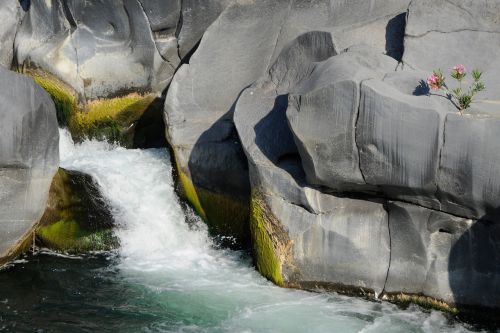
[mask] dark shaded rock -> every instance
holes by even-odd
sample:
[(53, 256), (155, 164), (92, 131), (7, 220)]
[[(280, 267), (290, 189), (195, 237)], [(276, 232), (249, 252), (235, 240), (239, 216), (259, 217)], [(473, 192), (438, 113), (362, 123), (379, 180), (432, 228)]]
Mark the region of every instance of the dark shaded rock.
[(47, 93), (30, 79), (0, 68), (0, 132), (2, 136), (0, 143), (0, 182), (1, 186), (0, 195), (0, 262), (4, 262), (21, 250), (26, 243), (31, 241), (33, 229), (40, 219), (45, 209), (46, 203), (51, 182), (59, 164), (58, 142), (59, 136), (54, 105)]
[(495, 282), (498, 278), (500, 271), (498, 247), (500, 243), (498, 224), (493, 222), (498, 216), (491, 215), (475, 221), (465, 219), (408, 204), (392, 202), (388, 205), (391, 240), (391, 262), (385, 292), (389, 294), (394, 293), (421, 294), (443, 300), (447, 303), (456, 306), (479, 306), (498, 307), (500, 290)]

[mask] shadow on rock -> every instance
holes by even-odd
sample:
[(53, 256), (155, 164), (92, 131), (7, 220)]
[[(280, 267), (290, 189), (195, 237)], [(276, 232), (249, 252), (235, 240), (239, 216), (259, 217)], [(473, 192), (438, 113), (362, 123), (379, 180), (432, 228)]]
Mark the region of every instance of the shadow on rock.
[(295, 180), (305, 180), (305, 174), (302, 165), (300, 156), (291, 131), (289, 127), (286, 115), (286, 111), (288, 107), (288, 95), (281, 95), (276, 97), (273, 109), (254, 126), (254, 129), (256, 137), (255, 142), (261, 151), (273, 164), (289, 173)]
[(247, 158), (243, 151), (233, 120), (233, 111), (231, 110), (214, 122), (212, 126), (202, 134), (194, 145), (190, 155), (188, 164), (191, 177), (196, 193), (203, 208), (211, 234), (219, 237), (223, 246), (229, 246), (235, 248), (248, 247), (250, 234), (248, 228), (250, 200), (250, 188)]
[(500, 324), (500, 278), (500, 206), (477, 221), (452, 244), (448, 268), (450, 286), (457, 306), (478, 319), (487, 323), (496, 325)]

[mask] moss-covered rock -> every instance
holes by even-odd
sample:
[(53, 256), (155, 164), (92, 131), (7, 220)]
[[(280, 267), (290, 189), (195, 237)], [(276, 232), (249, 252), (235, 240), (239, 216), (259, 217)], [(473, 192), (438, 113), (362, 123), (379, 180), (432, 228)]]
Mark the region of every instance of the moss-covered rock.
[(31, 77), (50, 94), (56, 106), (58, 121), (61, 126), (68, 127), (72, 136), (75, 141), (81, 141), (86, 138), (106, 139), (126, 147), (134, 146), (135, 126), (154, 101), (157, 96), (151, 93), (130, 93), (120, 96), (87, 101), (76, 93), (74, 89), (55, 76), (39, 69), (24, 69), (23, 73)]
[(180, 196), (190, 204), (198, 215), (203, 219), (208, 226), (211, 234), (218, 237), (222, 245), (239, 248), (245, 248), (249, 246), (250, 242), (249, 227), (248, 223), (249, 219), (249, 204), (244, 198), (232, 197), (204, 189), (193, 184), (188, 172), (181, 167), (177, 158), (174, 149), (174, 154), (179, 183)]
[(106, 139), (120, 144), (126, 147), (132, 147), (134, 138), (134, 129), (135, 125), (154, 100), (155, 96), (151, 94), (141, 95), (136, 93), (132, 93), (124, 96), (107, 99), (99, 99), (90, 102), (72, 116), (69, 124), (69, 128), (73, 138), (79, 141), (87, 137), (101, 140)]
[(77, 113), (78, 105), (78, 97), (76, 92), (69, 86), (55, 76), (42, 70), (34, 69), (27, 69), (23, 73), (33, 78), (34, 81), (47, 91), (52, 98), (55, 104), (57, 112), (57, 118), (60, 126), (67, 126), (73, 114)]
[(74, 253), (92, 251), (109, 250), (114, 248), (119, 244), (112, 231), (113, 219), (107, 207), (91, 177), (82, 173), (60, 169), (54, 178), (50, 191), (47, 208), (36, 231), (37, 240), (41, 246), (47, 247), (55, 250)]

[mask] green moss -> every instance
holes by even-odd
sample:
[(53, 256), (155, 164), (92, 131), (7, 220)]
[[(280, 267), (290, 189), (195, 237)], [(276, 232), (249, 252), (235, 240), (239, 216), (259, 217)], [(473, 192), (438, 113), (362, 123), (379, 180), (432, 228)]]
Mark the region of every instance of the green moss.
[(25, 74), (33, 78), (35, 82), (47, 91), (54, 101), (57, 111), (57, 115), (58, 121), (61, 126), (67, 126), (75, 140), (80, 141), (85, 138), (90, 138), (105, 139), (119, 143), (124, 146), (129, 147), (133, 145), (134, 130), (133, 125), (137, 122), (152, 103), (157, 96), (150, 94), (142, 95), (134, 93), (119, 97), (94, 100), (86, 104), (82, 104), (78, 99), (77, 94), (71, 87), (55, 76), (40, 69), (26, 69)]
[(93, 101), (86, 105), (83, 111), (75, 113), (69, 124), (69, 129), (75, 139), (79, 140), (87, 137), (91, 138), (106, 139), (119, 143), (124, 146), (132, 146), (133, 134), (130, 130), (132, 125), (139, 120), (156, 97), (153, 95), (141, 95), (135, 93), (125, 96), (108, 99), (101, 99)]
[(38, 228), (37, 235), (40, 238), (44, 245), (56, 250), (71, 252), (80, 252), (102, 250), (109, 250), (117, 246), (116, 245), (117, 241), (111, 230), (104, 230), (96, 232), (92, 232), (84, 230), (80, 227), (78, 223), (72, 220), (61, 220), (57, 222), (46, 226)]
[(207, 220), (206, 222), (213, 234), (229, 237), (234, 237), (238, 246), (245, 246), (249, 244), (249, 227), (248, 223), (249, 217), (249, 202), (243, 199), (215, 193), (201, 188), (196, 188), (196, 191), (206, 214)]
[(176, 167), (178, 173), (180, 184), (180, 196), (189, 202), (195, 211), (202, 219), (206, 221), (207, 217), (205, 211), (202, 206), (196, 190), (190, 178), (187, 174), (181, 167), (177, 157), (174, 150), (174, 156)]
[(74, 253), (90, 251), (109, 250), (117, 246), (118, 242), (112, 231), (112, 217), (95, 184), (90, 176), (78, 172), (59, 169), (53, 180), (49, 193), (49, 197), (46, 210), (36, 230), (37, 239), (40, 245), (55, 250)]
[(29, 70), (25, 73), (34, 79), (34, 81), (47, 91), (52, 98), (56, 107), (58, 121), (61, 126), (67, 126), (69, 123), (72, 115), (76, 113), (77, 109), (77, 100), (76, 93), (68, 86), (54, 76), (45, 72), (38, 70)]
[(252, 196), (251, 207), (250, 228), (253, 244), (254, 254), (256, 262), (257, 268), (262, 275), (276, 284), (280, 286), (284, 286), (284, 282), (282, 272), (282, 265), (272, 240), (270, 229), (270, 219), (275, 218), (267, 210), (263, 201), (254, 195)]
[(400, 305), (407, 306), (411, 304), (415, 304), (420, 306), (426, 309), (442, 311), (454, 315), (458, 315), (460, 311), (456, 308), (451, 306), (444, 302), (427, 296), (400, 293), (398, 294), (387, 295), (387, 298), (392, 302), (396, 303)]

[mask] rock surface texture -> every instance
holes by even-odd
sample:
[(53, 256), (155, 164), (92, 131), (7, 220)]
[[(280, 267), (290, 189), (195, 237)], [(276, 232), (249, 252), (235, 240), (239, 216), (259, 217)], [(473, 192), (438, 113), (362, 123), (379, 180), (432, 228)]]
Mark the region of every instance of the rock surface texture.
[(58, 141), (59, 137), (54, 104), (47, 93), (30, 79), (0, 68), (0, 171), (0, 263), (4, 263), (24, 247), (31, 244), (33, 229), (44, 213), (52, 179), (58, 168), (59, 160)]
[(14, 40), (18, 28), (21, 22), (21, 18), (24, 13), (18, 0), (5, 0), (0, 3), (0, 66), (7, 68), (10, 68), (13, 60)]

